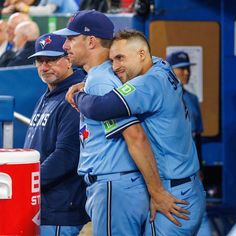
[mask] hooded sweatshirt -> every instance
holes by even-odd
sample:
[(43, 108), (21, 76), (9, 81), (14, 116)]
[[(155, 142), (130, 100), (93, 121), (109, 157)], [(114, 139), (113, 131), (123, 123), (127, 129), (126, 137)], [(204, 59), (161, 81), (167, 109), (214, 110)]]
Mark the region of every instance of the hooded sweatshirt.
[(41, 225), (53, 225), (74, 226), (86, 224), (89, 219), (85, 211), (85, 204), (86, 200), (85, 189), (85, 185), (82, 177), (77, 175), (77, 168), (79, 160), (80, 148), (79, 128), (80, 116), (78, 112), (69, 105), (65, 100), (65, 95), (69, 87), (77, 83), (82, 81), (85, 76), (81, 69), (77, 71), (57, 85), (51, 92), (48, 88), (39, 100), (35, 108), (26, 136), (24, 147), (34, 149), (40, 152), (41, 198)]

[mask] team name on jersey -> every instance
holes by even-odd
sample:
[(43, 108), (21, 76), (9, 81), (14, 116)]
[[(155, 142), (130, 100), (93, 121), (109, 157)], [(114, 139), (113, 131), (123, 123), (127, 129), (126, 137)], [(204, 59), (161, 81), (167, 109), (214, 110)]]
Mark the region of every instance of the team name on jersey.
[(44, 126), (42, 127), (46, 126), (48, 119), (50, 115), (50, 113), (41, 113), (43, 114), (38, 113), (36, 114), (34, 114), (31, 120), (30, 125), (31, 126), (33, 127)]

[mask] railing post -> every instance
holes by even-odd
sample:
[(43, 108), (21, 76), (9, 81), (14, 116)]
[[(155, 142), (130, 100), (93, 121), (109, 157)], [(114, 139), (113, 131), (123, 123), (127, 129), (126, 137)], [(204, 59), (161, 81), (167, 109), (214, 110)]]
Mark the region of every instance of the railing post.
[(2, 136), (3, 138), (3, 148), (12, 148), (13, 146), (13, 116), (15, 101), (13, 96), (0, 96), (0, 122), (2, 122), (3, 132)]

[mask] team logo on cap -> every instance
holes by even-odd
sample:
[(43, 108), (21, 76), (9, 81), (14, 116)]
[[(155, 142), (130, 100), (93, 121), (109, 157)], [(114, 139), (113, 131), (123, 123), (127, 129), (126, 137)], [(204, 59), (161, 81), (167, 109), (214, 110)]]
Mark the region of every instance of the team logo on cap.
[(180, 58), (186, 59), (187, 58), (186, 54), (182, 53), (177, 56)]
[(46, 45), (50, 44), (52, 41), (49, 35), (46, 39), (44, 39), (39, 42), (42, 48), (43, 49), (44, 49)]
[(72, 23), (70, 22), (74, 21), (75, 16), (74, 16), (70, 17), (70, 18), (68, 22), (68, 23)]
[(87, 27), (85, 27), (84, 30), (86, 32), (90, 32), (90, 29)]
[(75, 18), (79, 12), (77, 12), (69, 18), (68, 23), (68, 24), (72, 22), (72, 20), (73, 22)]
[(83, 147), (84, 147), (85, 140), (89, 137), (89, 131), (87, 129), (87, 125), (85, 125), (81, 127), (80, 130), (80, 140)]

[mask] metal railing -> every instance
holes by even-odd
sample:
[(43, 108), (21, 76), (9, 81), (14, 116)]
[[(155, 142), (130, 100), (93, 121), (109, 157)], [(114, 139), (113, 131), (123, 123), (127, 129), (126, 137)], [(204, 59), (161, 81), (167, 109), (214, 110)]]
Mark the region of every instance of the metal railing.
[(2, 138), (3, 148), (13, 148), (13, 137), (14, 133), (13, 126), (13, 119), (16, 118), (16, 119), (24, 124), (29, 125), (30, 123), (30, 119), (27, 117), (17, 112), (14, 112), (14, 107), (15, 101), (14, 97), (10, 96), (0, 96), (0, 121), (2, 124)]
[(17, 112), (15, 112), (13, 113), (14, 117), (15, 119), (16, 117), (16, 119), (24, 124), (29, 125), (30, 123), (30, 119), (27, 117)]

